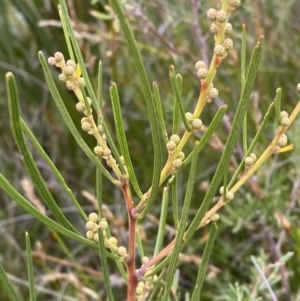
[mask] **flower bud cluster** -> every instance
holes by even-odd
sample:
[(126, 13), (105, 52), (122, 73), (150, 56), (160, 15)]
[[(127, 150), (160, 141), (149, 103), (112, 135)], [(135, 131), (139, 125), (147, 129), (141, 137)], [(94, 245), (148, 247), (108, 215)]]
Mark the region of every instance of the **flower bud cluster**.
[(218, 97), (218, 89), (214, 88), (212, 83), (211, 86), (207, 94), (206, 99), (206, 103), (211, 103), (212, 100)]
[[(234, 198), (234, 193), (230, 191), (228, 191), (227, 187), (226, 189), (225, 196), (226, 202), (229, 202), (233, 200)], [(224, 186), (222, 186), (219, 191), (221, 195), (224, 195)], [(216, 216), (215, 218), (217, 218)]]
[[(98, 223), (99, 219), (98, 214), (94, 213), (91, 213), (88, 218), (88, 220), (86, 224), (86, 227), (88, 231), (86, 232), (86, 236), (88, 239), (97, 241), (99, 240), (98, 231), (98, 230), (100, 227)], [(102, 223), (102, 220), (101, 221)]]
[(208, 74), (208, 69), (204, 61), (197, 61), (195, 65), (195, 68), (197, 72), (198, 77), (202, 80), (205, 80), (207, 78)]
[[(136, 300), (139, 301), (145, 300), (145, 298), (148, 294), (150, 292), (153, 290), (154, 284), (157, 280), (158, 279), (157, 275), (150, 275), (154, 267), (154, 266), (149, 267), (151, 268), (147, 268), (147, 271), (144, 276), (142, 281), (138, 282), (136, 290), (136, 294), (137, 296)], [(142, 264), (144, 264), (148, 262), (149, 261), (148, 257), (143, 257), (142, 260)]]
[[(173, 134), (170, 138), (170, 140), (166, 143), (166, 147), (168, 151), (170, 157), (173, 154), (177, 147), (180, 141), (180, 137), (176, 134)], [(185, 154), (181, 151), (172, 163), (172, 171), (175, 171), (181, 168), (182, 165), (185, 158)]]
[(277, 144), (279, 147), (283, 147), (287, 145), (287, 141), (288, 141), (287, 137), (284, 133), (283, 135), (281, 135), (277, 143)]
[(51, 65), (55, 65), (56, 67), (60, 68), (62, 72), (59, 76), (59, 80), (66, 83), (67, 88), (70, 90), (75, 90), (79, 88), (80, 87), (84, 87), (85, 83), (84, 79), (80, 76), (80, 70), (76, 63), (72, 60), (65, 61), (65, 59), (62, 53), (60, 52), (56, 52), (53, 57), (49, 57), (47, 62)]
[(280, 116), (281, 114), (281, 125), (283, 128), (287, 128), (290, 124), (289, 114), (285, 111), (281, 111)]
[(186, 112), (185, 115), (186, 118), (188, 123), (193, 131), (197, 131), (200, 130), (203, 124), (201, 119), (197, 118), (194, 118), (193, 114), (189, 112)]
[[(221, 33), (229, 34), (232, 30), (232, 26), (229, 22), (228, 24), (227, 21), (230, 11), (232, 11), (239, 5), (240, 1), (238, 0), (230, 0), (229, 6), (229, 10), (228, 12), (221, 10), (217, 11), (216, 9), (212, 8), (210, 8), (207, 12), (207, 18), (214, 23), (211, 24), (210, 30), (215, 36), (215, 41), (217, 36)], [(233, 48), (233, 40), (227, 37), (220, 43), (215, 45), (214, 50), (214, 52), (215, 56), (219, 57), (222, 59), (226, 56), (228, 51)]]
[(244, 163), (245, 161), (245, 167), (247, 170), (251, 168), (257, 160), (257, 156), (253, 153), (251, 153), (247, 158), (246, 156)]

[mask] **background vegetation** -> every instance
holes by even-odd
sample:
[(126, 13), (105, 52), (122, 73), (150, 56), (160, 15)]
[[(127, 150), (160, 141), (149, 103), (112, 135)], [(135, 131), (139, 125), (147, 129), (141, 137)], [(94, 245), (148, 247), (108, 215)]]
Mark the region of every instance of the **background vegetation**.
[[(253, 291), (258, 278), (249, 255), (260, 257), (262, 267), (277, 262), (286, 252), (293, 251), (295, 255), (275, 275), (279, 277), (274, 289), (283, 300), (300, 300), (300, 233), (299, 210), (300, 168), (300, 123), (298, 119), (288, 133), (289, 139), (296, 146), (293, 152), (272, 157), (239, 192), (231, 204), (222, 209), (218, 235), (211, 259), (204, 288), (203, 300), (243, 300), (233, 297), (236, 282)], [(7, 101), (5, 90), (5, 72), (12, 71), (16, 76), (20, 93), (23, 116), (82, 204), (88, 213), (94, 209), (90, 195), (94, 195), (95, 168), (78, 147), (63, 123), (51, 98), (36, 54), (40, 49), (48, 56), (56, 51), (67, 52), (57, 12), (56, 1), (1, 0), (0, 5), (0, 127), (0, 171), (24, 194), (30, 194), (22, 180), (27, 177), (9, 127)], [(219, 69), (215, 84), (219, 91), (219, 97), (213, 106), (206, 107), (203, 117), (204, 123), (209, 121), (220, 104), (225, 103), (229, 105), (228, 114), (218, 132), (221, 143), (209, 146), (199, 159), (196, 194), (192, 205), (194, 209), (198, 207), (216, 167), (240, 93), (240, 58), (241, 24), (245, 22), (247, 29), (249, 55), (260, 34), (265, 34), (265, 44), (263, 54), (248, 116), (251, 127), (247, 130), (249, 139), (254, 136), (260, 121), (274, 97), (277, 88), (281, 87), (283, 91), (282, 108), (289, 112), (298, 101), (295, 87), (300, 80), (299, 70), (300, 66), (300, 24), (297, 20), (300, 13), (300, 4), (297, 0), (275, 1), (248, 0), (232, 16), (234, 48)], [(183, 92), (186, 108), (193, 107), (198, 96), (199, 86), (194, 65), (198, 59), (210, 60), (213, 47), (213, 38), (209, 31), (210, 22), (206, 18), (206, 10), (219, 1), (174, 0), (170, 1), (133, 1), (129, 0), (126, 7), (143, 55), (149, 78), (158, 82), (162, 96), (166, 119), (171, 121), (173, 96), (169, 78), (169, 65), (173, 63), (184, 78)], [(102, 295), (104, 288), (99, 271), (99, 260), (92, 250), (87, 250), (73, 241), (54, 236), (45, 228), (24, 212), (4, 194), (0, 193), (0, 259), (19, 291), (24, 300), (28, 300), (24, 265), (25, 231), (29, 232), (36, 252), (35, 263), (36, 283), (48, 291), (40, 295), (40, 300), (60, 300), (58, 294), (64, 295), (63, 300), (75, 300), (80, 286), (86, 286)], [(91, 77), (96, 81), (97, 63), (100, 58), (103, 62), (105, 102), (104, 113), (108, 121), (113, 118), (108, 96), (108, 89), (111, 79), (118, 84), (128, 136), (133, 162), (143, 191), (151, 184), (152, 148), (149, 127), (135, 70), (115, 17), (105, 1), (95, 1), (68, 1), (71, 6), (70, 12)], [(183, 292), (192, 288), (206, 238), (206, 229), (198, 232), (181, 257), (181, 273), (178, 277), (178, 290)], [(112, 214), (111, 221), (115, 227), (114, 232), (120, 241), (126, 242), (126, 214), (120, 191), (107, 181), (104, 191), (104, 200)], [(47, 168), (42, 159), (36, 156), (37, 163), (51, 191), (76, 228), (85, 231), (85, 226)], [(151, 251), (154, 244), (160, 209), (159, 204), (139, 230)], [(60, 90), (75, 122), (79, 125), (81, 116), (75, 111), (75, 97), (59, 83)], [(273, 136), (277, 121), (273, 117), (263, 135), (255, 152), (259, 153), (264, 150)], [(116, 300), (123, 300), (124, 284), (112, 265), (112, 284), (116, 289)], [(241, 145), (237, 145), (232, 166), (241, 159)], [(0, 283), (0, 300), (7, 300), (7, 296), (2, 292)], [(187, 174), (183, 171), (181, 175), (182, 183), (186, 183)], [(174, 229), (169, 227), (169, 238), (173, 237)], [(83, 135), (92, 147), (92, 138)], [(68, 248), (76, 260), (75, 262), (64, 247)]]

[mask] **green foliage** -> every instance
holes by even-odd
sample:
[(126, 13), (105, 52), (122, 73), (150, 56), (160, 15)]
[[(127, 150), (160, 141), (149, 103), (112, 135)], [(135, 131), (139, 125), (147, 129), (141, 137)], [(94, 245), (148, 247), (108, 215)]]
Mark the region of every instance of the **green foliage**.
[[(139, 3), (118, 1), (59, 1), (57, 17), (57, 3), (43, 7), (40, 1), (15, 0), (15, 6), (6, 0), (0, 3), (0, 26), (5, 32), (0, 38), (1, 75), (6, 74), (6, 103), (1, 103), (3, 143), (1, 150), (0, 178), (1, 198), (5, 203), (0, 213), (5, 242), (0, 244), (0, 300), (46, 300), (56, 296), (65, 300), (193, 300), (295, 300), (300, 296), (299, 276), (299, 220), (295, 209), (298, 199), (300, 162), (299, 157), (300, 139), (298, 114), (300, 107), (295, 101), (299, 88), (293, 77), (297, 74), (299, 50), (295, 49), (299, 36), (292, 34), (293, 21), (300, 6), (296, 1), (264, 3), (246, 0), (237, 8), (234, 0), (219, 1), (217, 11), (209, 9), (211, 4), (194, 1), (143, 1)], [(24, 211), (34, 218), (18, 231), (17, 215)], [(27, 272), (23, 259), (26, 248)], [(291, 32), (290, 40), (286, 38), (286, 30)], [(8, 110), (11, 132), (7, 127)], [(19, 181), (29, 175), (30, 181)], [(259, 36), (263, 27), (265, 37)], [(286, 15), (290, 22), (285, 26)], [(207, 11), (209, 21), (204, 18)]]

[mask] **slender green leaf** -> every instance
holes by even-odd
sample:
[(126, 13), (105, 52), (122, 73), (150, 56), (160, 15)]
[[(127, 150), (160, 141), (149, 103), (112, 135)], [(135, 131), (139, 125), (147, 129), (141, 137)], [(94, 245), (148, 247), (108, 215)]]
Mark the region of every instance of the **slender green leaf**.
[(160, 139), (159, 122), (157, 114), (155, 107), (155, 102), (152, 95), (151, 90), (150, 84), (142, 60), (135, 38), (129, 23), (126, 18), (123, 9), (119, 0), (111, 0), (112, 5), (117, 14), (130, 51), (132, 57), (137, 71), (141, 80), (142, 90), (146, 104), (150, 125), (152, 137), (154, 153), (153, 155), (154, 159), (154, 166), (153, 170), (152, 183), (151, 194), (149, 199), (144, 209), (141, 214), (141, 218), (147, 214), (152, 207), (156, 199), (158, 191), (160, 179), (160, 174), (162, 166), (162, 148)]
[(189, 132), (191, 132), (191, 129), (188, 123), (185, 115), (185, 111), (183, 107), (183, 103), (181, 91), (182, 89), (182, 78), (180, 74), (177, 74), (175, 77), (175, 70), (173, 65), (170, 66), (169, 75), (173, 91), (175, 95), (175, 99), (177, 103), (177, 105), (179, 109), (180, 114), (186, 129)]
[[(94, 249), (97, 249), (97, 244), (94, 242), (89, 240), (78, 234), (71, 231), (59, 224), (54, 221), (42, 213), (37, 209), (26, 199), (6, 180), (2, 174), (0, 174), (0, 188), (7, 194), (15, 201), (28, 213), (35, 217), (39, 221), (46, 226), (52, 230), (60, 233), (81, 243), (85, 245)], [(111, 258), (115, 258), (113, 255)]]
[(28, 173), (31, 178), (34, 185), (37, 190), (42, 198), (44, 203), (47, 205), (53, 214), (64, 226), (70, 230), (78, 233), (77, 231), (64, 215), (49, 191), (34, 161), (24, 137), (21, 125), (21, 120), (20, 113), (18, 92), (16, 84), (15, 79), (12, 73), (7, 73), (6, 77), (6, 81), (8, 96), (10, 121), (13, 134), (16, 143), (19, 149), (23, 156), (24, 165)]
[(272, 110), (274, 106), (274, 102), (272, 102), (268, 109), (267, 113), (266, 113), (262, 122), (256, 134), (247, 151), (244, 155), (244, 157), (243, 159), (236, 170), (228, 186), (229, 191), (230, 189), (234, 184), (240, 172), (244, 166), (244, 161), (247, 156), (249, 156), (255, 146), (263, 131), (271, 115)]
[(88, 95), (91, 99), (93, 104), (96, 109), (98, 117), (99, 117), (109, 145), (115, 160), (116, 160), (123, 174), (124, 170), (122, 167), (122, 163), (115, 144), (111, 136), (99, 106), (99, 102), (98, 102), (88, 74), (82, 54), (74, 33), (70, 18), (69, 19), (67, 7), (65, 0), (59, 0), (61, 6), (59, 6), (59, 10), (62, 13), (64, 22), (62, 25), (66, 27), (69, 34), (70, 38), (74, 51), (76, 57), (82, 73), (82, 75), (85, 81), (87, 90), (88, 91)]
[(106, 290), (107, 295), (107, 299), (110, 301), (114, 301), (115, 300), (113, 295), (112, 288), (109, 277), (109, 271), (106, 253), (105, 245), (104, 241), (103, 232), (101, 229), (98, 229), (99, 241), (98, 243), (99, 247), (99, 252), (98, 252), (100, 257), (102, 270), (103, 272), (104, 282)]
[(22, 118), (21, 119), (21, 123), (22, 129), (31, 141), (37, 150), (46, 162), (50, 168), (52, 172), (63, 188), (66, 193), (70, 198), (74, 205), (77, 209), (78, 211), (85, 220), (87, 220), (87, 218), (86, 214), (71, 190), (67, 185), (63, 177), (52, 161), (46, 153), (33, 134)]
[[(191, 165), (189, 177), (187, 187), (185, 198), (184, 200), (182, 213), (179, 224), (178, 231), (176, 236), (176, 240), (171, 258), (170, 263), (166, 277), (166, 283), (164, 293), (162, 300), (167, 301), (169, 295), (173, 280), (174, 275), (178, 261), (179, 252), (183, 243), (183, 238), (189, 213), (190, 206), (193, 194), (195, 183), (196, 174), (197, 170), (198, 156), (197, 152), (194, 152)], [(197, 141), (195, 146), (196, 148)]]
[(29, 300), (31, 301), (35, 301), (36, 299), (35, 290), (34, 277), (33, 266), (31, 249), (30, 238), (28, 233), (26, 231), (25, 235), (26, 239), (26, 246), (27, 264), (28, 279), (29, 287)]
[(165, 234), (166, 231), (165, 231), (167, 215), (168, 211), (169, 191), (169, 185), (166, 185), (168, 186), (164, 188), (162, 202), (160, 216), (159, 221), (159, 225), (154, 252), (153, 256), (157, 255), (162, 248), (164, 238)]
[(136, 237), (138, 249), (138, 251), (141, 259), (142, 258), (145, 256), (144, 252), (142, 239), (140, 233), (139, 229), (136, 229)]
[(125, 130), (123, 124), (121, 109), (118, 91), (117, 87), (115, 83), (112, 83), (110, 87), (110, 96), (111, 98), (114, 117), (115, 126), (116, 128), (118, 140), (120, 145), (122, 154), (127, 168), (131, 184), (139, 197), (142, 198), (143, 194), (139, 186), (134, 170), (130, 156), (129, 150), (126, 137)]
[(279, 126), (281, 123), (281, 102), (282, 90), (283, 89), (279, 88), (276, 90), (275, 103), (275, 110), (276, 118)]
[(178, 228), (179, 220), (178, 206), (179, 202), (178, 195), (178, 172), (174, 177), (174, 178), (172, 182), (171, 188), (172, 202), (172, 209), (174, 224), (175, 229), (177, 229)]
[(156, 106), (158, 117), (159, 122), (162, 132), (165, 142), (166, 144), (168, 141), (168, 135), (165, 124), (165, 119), (163, 115), (163, 111), (161, 101), (159, 89), (158, 85), (156, 81), (154, 81), (153, 84), (153, 94)]
[[(244, 89), (246, 76), (246, 28), (244, 24), (243, 23), (242, 30), (242, 38), (241, 57), (241, 85), (242, 90)], [(242, 133), (243, 143), (243, 152), (246, 153), (247, 149), (247, 115), (246, 113), (243, 122), (243, 129)]]
[(70, 116), (68, 112), (60, 95), (52, 77), (48, 66), (44, 56), (42, 52), (39, 52), (39, 58), (42, 65), (49, 88), (53, 98), (60, 112), (70, 131), (78, 144), (82, 149), (91, 161), (101, 170), (102, 174), (114, 184), (119, 185), (119, 182), (114, 178), (111, 175), (103, 166), (99, 160), (90, 149), (85, 142), (79, 133)]
[[(227, 109), (227, 105), (222, 105), (218, 110), (215, 115), (209, 126), (200, 140), (200, 141), (197, 147), (194, 151), (195, 151), (199, 154), (202, 150), (211, 137), (215, 132), (217, 127), (221, 121)], [(193, 155), (193, 152), (191, 152), (191, 153), (184, 161), (184, 166), (188, 164), (191, 160)]]
[(211, 226), (209, 237), (204, 250), (201, 262), (201, 264), (198, 271), (196, 283), (195, 287), (192, 294), (191, 301), (199, 301), (201, 297), (201, 291), (204, 280), (205, 279), (206, 271), (208, 263), (213, 247), (217, 233), (217, 227), (215, 223)]
[(61, 10), (59, 8), (59, 15), (62, 25), (64, 36), (67, 46), (69, 55), (71, 60), (75, 61), (75, 58), (70, 39), (70, 36), (66, 25), (66, 21), (63, 14)]
[(18, 296), (12, 284), (8, 278), (4, 269), (0, 261), (0, 287), (3, 287), (4, 289), (7, 293), (9, 295), (10, 301), (21, 301), (21, 300)]
[(263, 39), (261, 38), (254, 50), (251, 59), (244, 88), (240, 99), (232, 125), (232, 128), (228, 136), (224, 151), (222, 155), (216, 171), (212, 180), (209, 188), (202, 203), (195, 216), (189, 228), (188, 229), (185, 237), (187, 242), (191, 238), (197, 229), (208, 208), (210, 204), (212, 199), (217, 191), (223, 178), (224, 174), (228, 169), (228, 165), (241, 128), (244, 116), (247, 110), (251, 92), (253, 88), (261, 55), (262, 49), (262, 43)]

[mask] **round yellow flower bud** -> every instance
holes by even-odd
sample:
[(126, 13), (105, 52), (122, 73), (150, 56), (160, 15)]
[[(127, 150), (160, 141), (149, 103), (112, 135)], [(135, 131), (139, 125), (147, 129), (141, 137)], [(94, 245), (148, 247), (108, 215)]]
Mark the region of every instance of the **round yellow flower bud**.
[(99, 224), (99, 225), (102, 230), (106, 230), (108, 228), (108, 224), (106, 219), (104, 218), (102, 218)]
[(202, 121), (198, 118), (197, 118), (193, 120), (191, 125), (192, 129), (197, 130), (199, 130), (202, 126), (203, 125)]
[(86, 236), (89, 240), (93, 240), (94, 236), (94, 232), (92, 231), (88, 231), (86, 232)]
[(219, 44), (215, 46), (214, 49), (214, 54), (219, 57), (222, 57), (225, 53), (226, 51), (224, 46), (220, 44)]
[(82, 123), (81, 126), (84, 131), (89, 131), (91, 128), (91, 124), (88, 122), (86, 121)]
[(97, 213), (91, 212), (93, 213), (90, 213), (88, 218), (89, 218), (90, 221), (97, 222), (99, 219), (99, 217)]
[(230, 191), (227, 193), (226, 194), (226, 200), (229, 202), (233, 200), (234, 198), (234, 193)]
[(282, 118), (281, 121), (281, 126), (285, 128), (287, 128), (290, 124), (290, 119), (288, 118)]
[(227, 13), (225, 11), (221, 10), (219, 10), (216, 15), (216, 20), (222, 23), (223, 21), (224, 23), (227, 17)]
[(125, 247), (124, 246), (120, 246), (118, 249), (118, 253), (121, 257), (125, 257), (123, 256), (127, 255), (127, 251)]
[(166, 143), (166, 147), (168, 151), (174, 151), (176, 148), (176, 143), (174, 141), (170, 141)]
[(249, 156), (250, 157), (246, 157), (245, 160), (245, 164), (247, 167), (251, 167), (254, 163), (254, 162), (253, 158)]
[(172, 163), (172, 167), (176, 170), (179, 169), (182, 165), (182, 160), (178, 158), (179, 159), (175, 159)]
[(201, 68), (203, 68), (207, 69), (207, 67), (205, 63), (206, 62), (199, 60), (201, 61), (197, 61), (195, 65), (195, 69), (197, 70)]
[(170, 140), (177, 144), (180, 142), (180, 138), (179, 135), (175, 134), (173, 134), (170, 138)]
[(88, 221), (86, 224), (86, 228), (89, 230), (95, 230), (97, 226), (95, 222), (91, 221)]
[(287, 140), (288, 142), (287, 137), (284, 133), (279, 139), (277, 143), (278, 146), (283, 147), (287, 145)]
[(109, 238), (109, 242), (114, 245), (117, 246), (118, 242), (116, 238), (112, 236), (112, 237)]
[(79, 101), (76, 105), (76, 110), (80, 112), (83, 112), (86, 108), (84, 104), (80, 102)]
[(97, 154), (95, 155), (99, 157), (103, 155), (104, 154), (104, 150), (101, 146), (98, 146), (94, 147), (94, 153)]
[(252, 161), (255, 162), (257, 161), (257, 157), (255, 153), (252, 153), (248, 156), (250, 157), (254, 160)]

